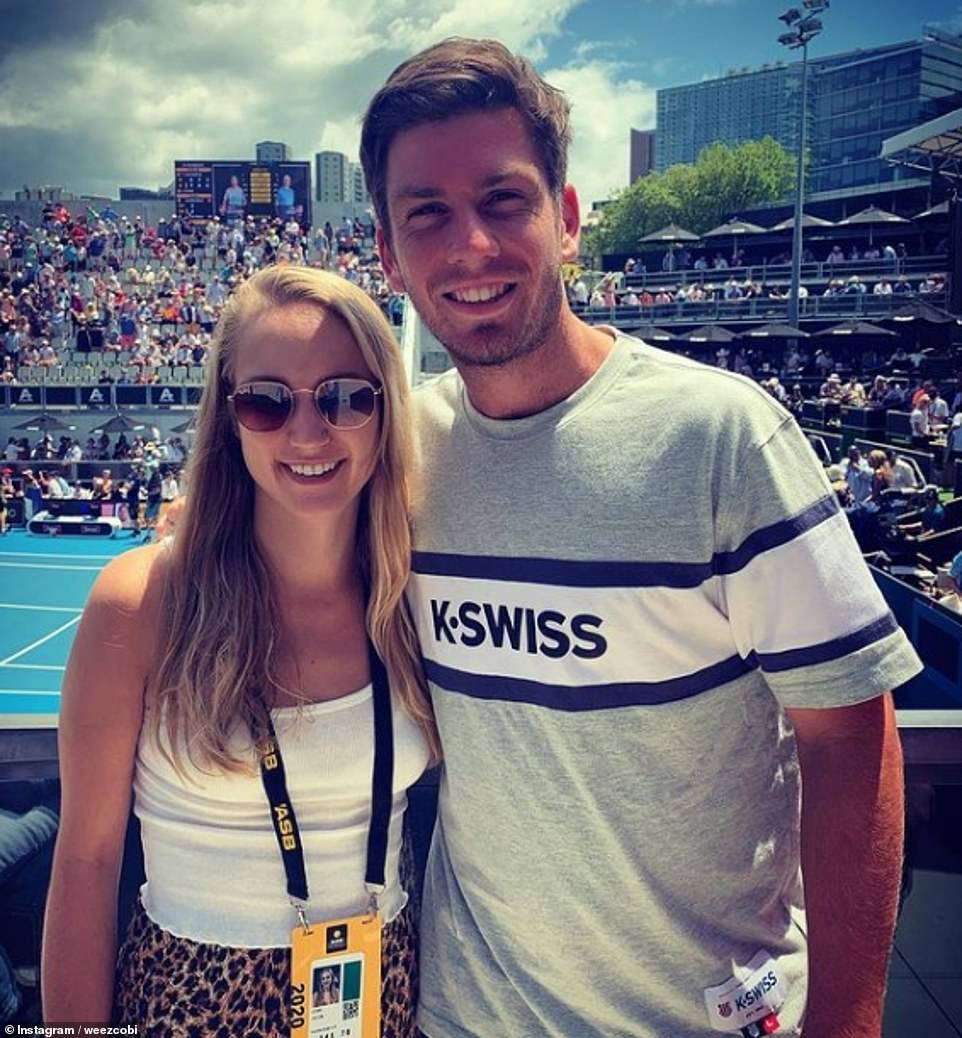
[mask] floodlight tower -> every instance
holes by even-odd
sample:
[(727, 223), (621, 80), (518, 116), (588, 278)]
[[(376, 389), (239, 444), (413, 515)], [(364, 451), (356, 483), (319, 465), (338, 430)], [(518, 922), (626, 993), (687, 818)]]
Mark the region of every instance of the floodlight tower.
[(778, 43), (790, 49), (803, 49), (799, 125), (796, 164), (796, 177), (791, 282), (788, 310), (788, 323), (793, 327), (798, 327), (800, 303), (802, 242), (802, 223), (804, 192), (804, 158), (806, 137), (807, 107), (807, 44), (822, 31), (823, 25), (819, 15), (830, 7), (830, 0), (801, 0), (804, 11), (794, 7), (790, 8), (778, 17), (790, 30), (778, 37)]

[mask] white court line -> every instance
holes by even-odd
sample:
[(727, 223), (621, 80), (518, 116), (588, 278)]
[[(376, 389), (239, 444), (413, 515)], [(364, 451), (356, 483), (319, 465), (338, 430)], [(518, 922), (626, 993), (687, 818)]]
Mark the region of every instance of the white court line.
[(32, 565), (27, 563), (0, 562), (0, 567), (7, 568), (56, 570), (61, 571), (65, 570), (88, 571), (99, 572), (104, 568), (101, 566), (77, 566), (69, 565), (61, 566), (45, 564)]
[(81, 616), (76, 616), (51, 632), (22, 649), (0, 661), (0, 667), (12, 662), (53, 638), (75, 624), (79, 622)]
[(0, 667), (16, 669), (46, 671), (65, 671), (65, 666), (51, 665), (21, 664), (22, 663), (0, 663)]
[(50, 553), (33, 552), (29, 553), (23, 552), (8, 552), (0, 551), (0, 558), (52, 558), (79, 559), (83, 560), (102, 559), (108, 560), (118, 557), (115, 555), (86, 555), (82, 554)]
[(60, 692), (55, 692), (40, 690), (28, 690), (6, 689), (0, 688), (0, 696), (8, 695), (25, 696), (51, 696), (60, 697)]
[(60, 612), (77, 613), (82, 612), (82, 609), (75, 607), (63, 607), (14, 603), (0, 603), (0, 609), (7, 609), (50, 612)]

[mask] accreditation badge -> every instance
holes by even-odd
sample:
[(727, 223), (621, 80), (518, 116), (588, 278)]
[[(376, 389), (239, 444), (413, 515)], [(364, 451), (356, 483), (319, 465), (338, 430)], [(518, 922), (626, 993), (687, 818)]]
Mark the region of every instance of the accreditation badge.
[(291, 984), (290, 1012), (292, 1035), (298, 1038), (379, 1038), (381, 995), (381, 942), (382, 920), (379, 911), (342, 920), (328, 921), (297, 927), (292, 935)]

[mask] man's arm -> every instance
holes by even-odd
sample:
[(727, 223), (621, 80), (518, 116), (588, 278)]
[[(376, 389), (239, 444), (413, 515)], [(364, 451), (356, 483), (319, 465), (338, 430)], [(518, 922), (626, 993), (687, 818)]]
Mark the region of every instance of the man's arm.
[(902, 758), (891, 695), (887, 694), (854, 706), (829, 709), (791, 709), (786, 712), (795, 729), (802, 782), (801, 855), (808, 926), (809, 986), (804, 1038), (879, 1038), (888, 964), (898, 905), (904, 830)]

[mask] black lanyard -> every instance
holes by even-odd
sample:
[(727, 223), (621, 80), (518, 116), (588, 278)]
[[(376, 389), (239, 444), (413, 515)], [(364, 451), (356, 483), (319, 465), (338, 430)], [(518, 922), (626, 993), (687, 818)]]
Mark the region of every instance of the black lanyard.
[[(373, 690), (374, 736), (374, 758), (372, 784), (372, 806), (367, 845), (367, 859), (365, 885), (375, 904), (377, 895), (384, 890), (388, 838), (393, 796), (394, 753), (393, 726), (389, 686), (385, 668), (372, 643), (367, 641)], [(288, 792), (283, 761), (273, 724), (268, 713), (270, 741), (261, 756), (260, 767), (263, 784), (271, 809), (272, 820), (287, 879), (287, 890), (293, 904), (302, 911), (309, 898), (304, 855), (299, 830)]]

